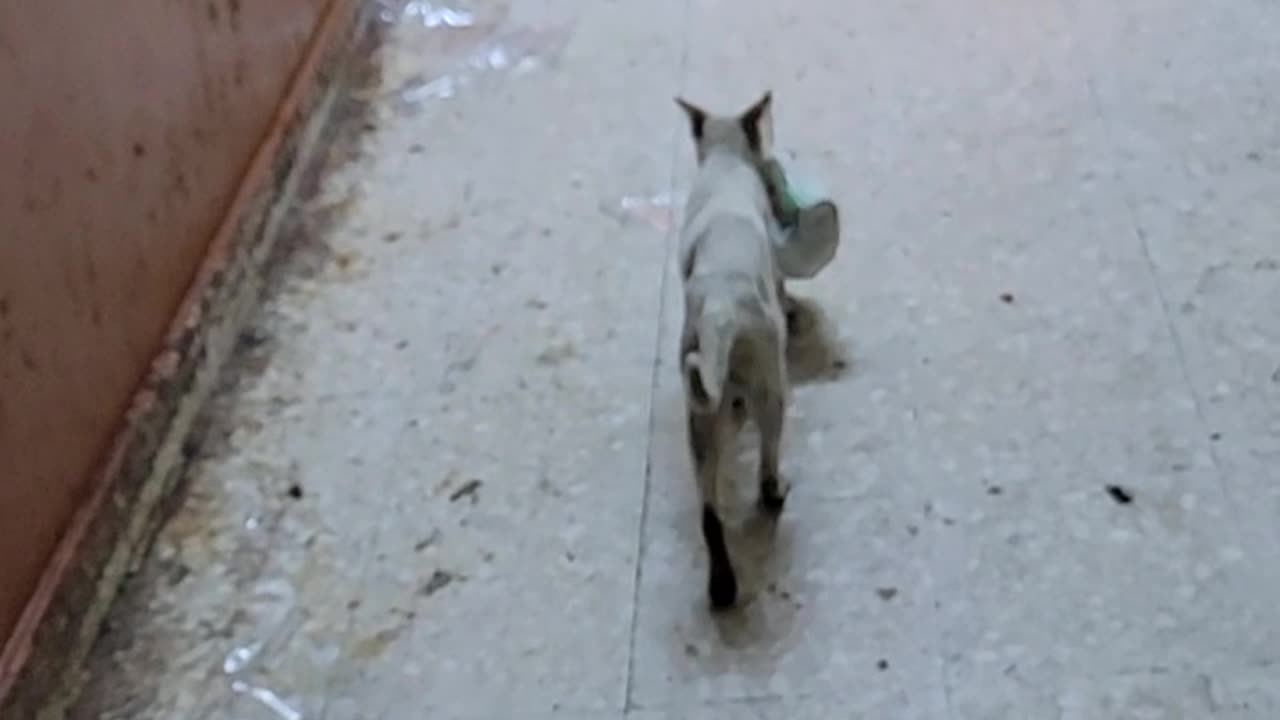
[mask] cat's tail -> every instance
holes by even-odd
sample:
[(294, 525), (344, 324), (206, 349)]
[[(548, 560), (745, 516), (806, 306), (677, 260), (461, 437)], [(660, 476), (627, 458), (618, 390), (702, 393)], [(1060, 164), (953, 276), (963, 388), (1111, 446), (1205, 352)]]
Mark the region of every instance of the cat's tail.
[(684, 355), (681, 362), (686, 394), (691, 410), (703, 414), (717, 412), (723, 398), (728, 377), (731, 357), (738, 334), (738, 325), (731, 310), (707, 306), (703, 310), (697, 326), (697, 347)]

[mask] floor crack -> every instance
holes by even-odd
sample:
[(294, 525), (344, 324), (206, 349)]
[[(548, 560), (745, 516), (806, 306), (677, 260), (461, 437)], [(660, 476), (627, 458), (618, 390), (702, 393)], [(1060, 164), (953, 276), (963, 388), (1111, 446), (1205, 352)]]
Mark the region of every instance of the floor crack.
[[(1201, 395), (1196, 389), (1191, 374), (1184, 340), (1176, 325), (1168, 296), (1160, 277), (1159, 270), (1152, 252), (1148, 233), (1142, 224), (1136, 203), (1123, 176), (1123, 170), (1119, 170), (1116, 179), (1132, 231), (1138, 240), (1139, 248), (1164, 319), (1166, 333), (1171, 341), (1180, 373), (1200, 427), (1208, 434), (1210, 425)], [(1211, 441), (1208, 445), (1208, 453), (1218, 485), (1226, 500), (1236, 527), (1241, 527), (1241, 515), (1229, 489), (1217, 450)], [(1108, 150), (1114, 152), (1116, 145), (1096, 84), (1095, 77), (1091, 74), (1087, 79), (1088, 92), (1098, 120), (1101, 125)], [(1186, 159), (1179, 153), (1184, 174), (1188, 173)]]
[[(662, 353), (665, 343), (664, 322), (667, 314), (668, 292), (672, 247), (679, 230), (679, 223), (672, 223), (665, 234), (663, 261), (661, 267), (656, 337), (652, 373), (649, 389), (649, 412), (640, 517), (634, 556), (635, 564), (626, 668), (622, 704), (625, 713), (634, 710), (634, 685), (636, 648), (646, 532), (648, 520), (653, 467), (652, 458), (658, 410), (657, 399), (660, 377), (663, 368)], [(689, 61), (689, 37), (688, 30), (691, 13), (691, 0), (684, 0), (682, 9), (680, 53), (676, 78), (682, 89), (687, 79)], [(682, 136), (681, 125), (672, 131), (669, 180), (668, 187), (673, 196), (676, 186)]]

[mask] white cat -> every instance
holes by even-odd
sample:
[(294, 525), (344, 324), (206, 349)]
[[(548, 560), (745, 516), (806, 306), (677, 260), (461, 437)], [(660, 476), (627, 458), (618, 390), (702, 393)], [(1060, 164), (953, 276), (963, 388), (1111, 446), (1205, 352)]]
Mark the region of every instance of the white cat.
[(728, 608), (737, 602), (738, 584), (725, 540), (718, 502), (719, 468), (740, 425), (735, 420), (735, 405), (742, 404), (760, 429), (761, 443), (758, 477), (760, 507), (775, 514), (782, 510), (787, 490), (779, 474), (779, 456), (788, 390), (785, 350), (787, 329), (781, 273), (775, 255), (774, 238), (779, 230), (762, 170), (772, 142), (771, 95), (767, 93), (739, 116), (715, 116), (681, 98), (676, 101), (687, 115), (696, 148), (698, 166), (681, 231), (681, 262), (685, 300), (685, 316), (680, 350), (689, 426), (689, 438), (702, 504), (702, 530), (710, 561), (708, 591), (713, 609)]

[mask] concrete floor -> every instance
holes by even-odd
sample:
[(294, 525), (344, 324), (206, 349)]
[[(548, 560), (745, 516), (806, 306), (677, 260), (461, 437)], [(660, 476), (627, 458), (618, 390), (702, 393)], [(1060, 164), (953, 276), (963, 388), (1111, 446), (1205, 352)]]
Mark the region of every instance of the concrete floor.
[[(125, 596), (94, 659), (78, 718), (688, 720), (717, 718), (947, 720), (1272, 719), (1280, 717), (1280, 59), (1280, 6), (1260, 0), (940, 0), (785, 3), (754, 0), (514, 0), (512, 7), (476, 6), (472, 17), (410, 14), (394, 30), (374, 124), (359, 158), (333, 176), (317, 207), (339, 208), (324, 267), (291, 277), (250, 335), (245, 378), (228, 394), (186, 497)], [(779, 141), (807, 157), (841, 202), (846, 233), (839, 258), (818, 280), (795, 286), (822, 310), (792, 406), (784, 466), (795, 487), (781, 525), (772, 531), (750, 513), (751, 481), (739, 488), (732, 538), (745, 578), (746, 608), (722, 619), (709, 616), (673, 343), (681, 310), (672, 272), (671, 212), (693, 164), (674, 93), (728, 111), (768, 87), (774, 88)], [(462, 55), (476, 59), (459, 83), (437, 80)]]

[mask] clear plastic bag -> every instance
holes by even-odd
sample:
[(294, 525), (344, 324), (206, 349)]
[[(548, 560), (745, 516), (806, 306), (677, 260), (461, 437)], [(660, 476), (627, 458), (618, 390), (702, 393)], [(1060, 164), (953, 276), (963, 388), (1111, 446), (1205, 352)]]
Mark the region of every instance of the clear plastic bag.
[(793, 153), (779, 153), (775, 158), (775, 164), (766, 171), (771, 173), (771, 181), (779, 185), (783, 210), (780, 219), (780, 231), (775, 237), (775, 256), (784, 275), (790, 278), (801, 279), (812, 278), (829, 264), (837, 253), (840, 237), (840, 220), (837, 206), (829, 197), (824, 186), (813, 172), (809, 172), (796, 161)]

